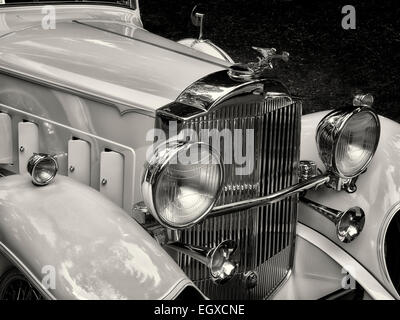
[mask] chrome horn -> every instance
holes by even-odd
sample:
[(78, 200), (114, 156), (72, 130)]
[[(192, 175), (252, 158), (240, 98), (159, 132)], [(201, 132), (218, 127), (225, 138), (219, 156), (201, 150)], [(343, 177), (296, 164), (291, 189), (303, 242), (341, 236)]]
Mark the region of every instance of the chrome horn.
[(175, 242), (170, 244), (165, 245), (165, 247), (187, 255), (205, 265), (209, 268), (210, 274), (214, 282), (220, 284), (226, 283), (229, 280), (234, 276), (237, 270), (238, 264), (233, 258), (237, 248), (236, 242), (229, 240), (225, 240), (215, 247), (210, 249), (208, 248), (197, 247), (179, 242)]
[(339, 240), (345, 243), (349, 243), (358, 237), (358, 235), (362, 232), (365, 222), (365, 214), (362, 208), (358, 207), (352, 207), (345, 211), (341, 211), (324, 206), (304, 197), (303, 196), (300, 200), (306, 205), (313, 209), (334, 223), (336, 227), (337, 236)]

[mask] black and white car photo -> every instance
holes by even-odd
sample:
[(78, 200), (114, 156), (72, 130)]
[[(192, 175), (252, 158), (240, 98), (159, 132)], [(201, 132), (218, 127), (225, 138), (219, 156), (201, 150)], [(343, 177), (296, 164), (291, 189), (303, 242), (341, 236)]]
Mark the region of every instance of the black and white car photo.
[(392, 300), (400, 298), (400, 167), (399, 56), (397, 47), (400, 40), (397, 18), (400, 12), (394, 1), (303, 3), (298, 0), (225, 0), (217, 2), (173, 1), (161, 0), (21, 2), (2, 0), (0, 4), (0, 300), (265, 300), (303, 300), (326, 299), (359, 300)]

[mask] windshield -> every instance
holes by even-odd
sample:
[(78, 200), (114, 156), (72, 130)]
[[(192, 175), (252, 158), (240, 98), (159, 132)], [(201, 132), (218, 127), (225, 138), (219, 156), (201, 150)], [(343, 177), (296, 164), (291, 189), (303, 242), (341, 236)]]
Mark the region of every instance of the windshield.
[(25, 1), (17, 0), (0, 0), (0, 4), (18, 4), (23, 5), (24, 3), (35, 4), (39, 4), (44, 3), (42, 4), (57, 3), (79, 4), (85, 3), (100, 4), (113, 4), (121, 6), (128, 7), (134, 9), (136, 9), (136, 1), (134, 0), (122, 0), (94, 1), (88, 0), (80, 1), (74, 1), (56, 0), (46, 1), (36, 0), (28, 1), (30, 0)]

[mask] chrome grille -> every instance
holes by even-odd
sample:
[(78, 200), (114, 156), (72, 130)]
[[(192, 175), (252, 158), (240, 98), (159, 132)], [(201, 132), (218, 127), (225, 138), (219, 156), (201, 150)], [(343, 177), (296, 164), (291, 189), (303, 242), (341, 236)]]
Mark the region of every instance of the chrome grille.
[[(240, 261), (239, 272), (234, 279), (223, 285), (217, 285), (213, 283), (205, 266), (185, 255), (179, 255), (179, 264), (187, 274), (210, 299), (261, 299), (267, 297), (279, 285), (291, 268), (294, 248), (295, 227), (297, 214), (297, 197), (292, 197), (269, 206), (260, 207), (217, 217), (210, 217), (200, 224), (181, 233), (181, 241), (197, 246), (212, 247), (227, 239), (235, 240), (238, 244)], [(289, 97), (277, 97), (264, 99), (251, 97), (255, 101), (249, 101), (248, 95), (226, 101), (216, 110), (187, 122), (184, 126), (198, 132), (202, 129), (254, 129), (254, 169), (250, 175), (235, 175), (236, 164), (225, 164), (225, 179), (223, 191), (217, 205), (224, 204), (270, 194), (276, 191), (296, 183), (299, 154), (301, 103), (292, 101)], [(245, 285), (244, 278), (247, 271), (255, 271), (258, 275), (258, 285), (250, 290)], [(246, 150), (246, 138), (242, 137), (243, 144), (233, 142), (232, 149)], [(221, 140), (221, 150), (224, 150), (225, 141)]]

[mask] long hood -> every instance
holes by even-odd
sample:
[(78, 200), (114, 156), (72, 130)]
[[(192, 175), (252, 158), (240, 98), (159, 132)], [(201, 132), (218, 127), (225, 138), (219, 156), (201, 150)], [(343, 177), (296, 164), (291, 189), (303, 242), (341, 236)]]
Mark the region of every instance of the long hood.
[[(152, 111), (175, 100), (184, 89), (197, 80), (208, 74), (224, 69), (229, 65), (223, 61), (148, 32), (139, 25), (120, 18), (111, 19), (97, 14), (94, 18), (70, 13), (67, 18), (56, 20), (55, 29), (44, 29), (40, 20), (15, 27), (8, 33), (0, 32), (0, 71), (64, 88), (75, 90), (123, 105), (128, 108), (137, 108)], [(3, 21), (10, 21), (10, 9), (0, 9), (0, 15)], [(19, 16), (24, 16), (22, 11)]]

